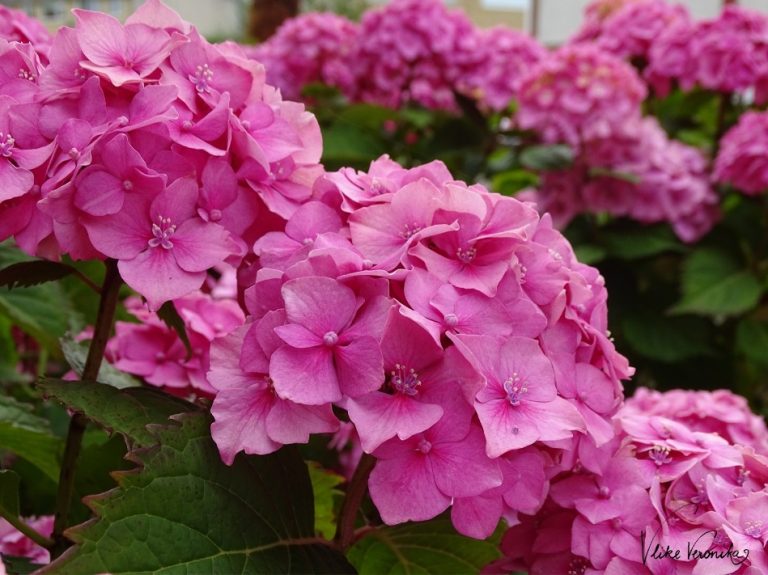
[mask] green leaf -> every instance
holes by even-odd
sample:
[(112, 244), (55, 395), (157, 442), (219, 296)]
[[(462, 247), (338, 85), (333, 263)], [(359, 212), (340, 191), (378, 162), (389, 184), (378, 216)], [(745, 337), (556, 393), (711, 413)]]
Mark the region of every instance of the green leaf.
[(629, 173), (630, 172), (615, 171), (610, 169), (599, 167), (593, 167), (588, 170), (589, 177), (604, 177), (611, 178), (633, 184), (638, 184), (641, 182), (641, 178), (635, 174)]
[(130, 457), (143, 465), (139, 470), (114, 474), (120, 487), (88, 500), (98, 518), (66, 532), (77, 545), (39, 572), (73, 575), (100, 573), (124, 574), (255, 573), (354, 573), (342, 555), (314, 534), (312, 489), (307, 470), (297, 450), (289, 447), (267, 456), (238, 455), (230, 468), (221, 462), (218, 451), (209, 434), (210, 418), (206, 413), (179, 416), (180, 425), (155, 428), (158, 444), (156, 448), (134, 452)]
[(8, 396), (0, 396), (0, 448), (10, 451), (32, 464), (50, 478), (58, 481), (59, 471), (59, 459), (62, 447), (62, 441), (52, 435), (48, 422), (34, 414), (31, 405), (21, 403)]
[(334, 166), (355, 163), (359, 165), (364, 165), (377, 158), (386, 151), (382, 141), (375, 135), (363, 127), (343, 122), (336, 122), (323, 132), (323, 161), (333, 164)]
[(497, 539), (501, 532), (497, 529), (497, 536), (488, 540), (480, 541), (459, 535), (453, 528), (449, 518), (442, 517), (431, 521), (419, 523), (409, 523), (393, 527), (385, 527), (373, 530), (354, 545), (348, 552), (348, 558), (361, 575), (406, 574), (434, 575), (477, 573), (487, 564), (500, 557)]
[(19, 491), (20, 478), (16, 473), (10, 470), (0, 470), (0, 516), (5, 517), (18, 517), (20, 514)]
[(744, 356), (750, 360), (764, 365), (768, 365), (768, 323), (754, 319), (747, 318), (739, 322), (736, 333), (736, 347)]
[(713, 351), (708, 339), (709, 333), (709, 323), (702, 318), (688, 317), (662, 317), (659, 313), (641, 313), (626, 315), (622, 322), (622, 334), (631, 347), (641, 354), (651, 359), (669, 363), (680, 362), (691, 358), (712, 355)]
[(151, 424), (164, 424), (173, 415), (193, 411), (198, 408), (187, 402), (152, 388), (139, 387), (119, 390), (111, 386), (95, 382), (81, 381), (65, 381), (53, 379), (45, 379), (38, 383), (38, 388), (47, 396), (56, 398), (74, 411), (82, 413), (91, 420), (109, 431), (114, 431), (124, 435), (129, 442), (135, 446), (149, 446), (155, 443), (156, 439), (146, 427)]
[(335, 502), (343, 497), (343, 492), (336, 488), (346, 481), (344, 477), (325, 469), (319, 464), (315, 462), (308, 462), (308, 468), (313, 490), (315, 505), (315, 531), (329, 540), (334, 536), (336, 528)]
[(519, 160), (520, 164), (529, 169), (540, 171), (547, 171), (560, 170), (571, 166), (574, 160), (574, 152), (569, 146), (563, 145), (538, 145), (526, 148), (520, 153)]
[(666, 252), (684, 252), (685, 248), (676, 237), (671, 229), (665, 225), (657, 225), (653, 226), (625, 227), (618, 229), (606, 230), (602, 236), (604, 244), (609, 255), (623, 260), (633, 260), (652, 256)]
[(580, 245), (574, 245), (574, 251), (577, 258), (580, 262), (588, 265), (595, 264), (601, 261), (606, 257), (607, 253), (606, 249), (600, 246), (591, 244), (582, 244)]
[(75, 269), (67, 265), (57, 262), (40, 259), (16, 263), (0, 269), (0, 287), (7, 286), (9, 290), (18, 287), (28, 287), (59, 280), (75, 272)]
[(175, 307), (172, 301), (167, 301), (156, 312), (158, 317), (171, 329), (175, 331), (183, 343), (188, 355), (187, 360), (192, 354), (192, 347), (186, 329), (184, 322)]
[[(82, 376), (87, 357), (89, 344), (88, 342), (79, 342), (75, 341), (71, 333), (67, 333), (60, 340), (61, 347), (67, 362), (75, 373), (79, 376)], [(118, 370), (107, 362), (103, 361), (99, 369), (98, 380), (100, 382), (119, 389), (141, 386), (141, 382), (131, 375)]]
[(511, 196), (523, 189), (536, 186), (539, 182), (539, 176), (526, 170), (519, 169), (506, 171), (495, 175), (492, 180), (492, 189), (496, 192), (505, 195)]
[(743, 269), (738, 261), (725, 252), (711, 248), (702, 248), (691, 254), (683, 266), (682, 285), (683, 296), (680, 302), (671, 309), (671, 313), (691, 313), (719, 317), (723, 317), (743, 313), (753, 308), (758, 302), (763, 290), (759, 281), (749, 270)]
[(34, 563), (29, 559), (25, 557), (18, 557), (2, 554), (2, 561), (6, 569), (8, 575), (30, 575), (39, 569), (42, 565)]

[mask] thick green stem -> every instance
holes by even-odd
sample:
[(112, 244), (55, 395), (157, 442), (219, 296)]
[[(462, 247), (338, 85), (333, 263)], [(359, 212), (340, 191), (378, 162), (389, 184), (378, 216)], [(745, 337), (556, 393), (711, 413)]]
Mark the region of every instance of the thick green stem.
[[(88, 420), (81, 414), (75, 414), (71, 419), (61, 466), (55, 510), (54, 529), (52, 535), (51, 553), (54, 558), (61, 554), (70, 544), (62, 532), (66, 529), (74, 491), (74, 483), (77, 460), (81, 449), (82, 440)], [(81, 379), (87, 381), (96, 381), (111, 331), (122, 282), (117, 267), (117, 262), (113, 260), (106, 260), (107, 269), (101, 292), (101, 297), (93, 334)]]
[(37, 544), (43, 547), (48, 548), (53, 545), (53, 541), (41, 534), (17, 516), (7, 515), (2, 516), (17, 530)]
[(364, 453), (356, 469), (350, 482), (340, 511), (336, 534), (334, 540), (339, 548), (344, 552), (354, 542), (355, 534), (355, 523), (357, 515), (367, 491), (368, 478), (377, 460), (372, 455)]

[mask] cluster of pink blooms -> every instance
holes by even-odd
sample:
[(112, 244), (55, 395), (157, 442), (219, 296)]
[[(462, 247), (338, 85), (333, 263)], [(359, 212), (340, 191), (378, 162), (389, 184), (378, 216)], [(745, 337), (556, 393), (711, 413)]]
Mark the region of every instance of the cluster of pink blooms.
[(350, 99), (395, 108), (414, 102), (428, 108), (457, 110), (456, 92), (476, 101), (484, 108), (503, 111), (516, 95), (521, 79), (528, 69), (544, 57), (546, 50), (530, 36), (502, 27), (484, 30), (475, 27), (461, 11), (447, 9), (441, 0), (396, 0), (365, 13), (359, 26), (341, 17), (329, 14), (306, 14), (288, 21), (266, 42), (248, 52), (266, 65), (268, 78), (289, 97), (298, 97), (306, 83), (321, 82), (337, 87)]
[(712, 393), (677, 391), (661, 393), (640, 389), (636, 397), (628, 401), (615, 418), (617, 437), (599, 448), (582, 438), (565, 471), (551, 479), (550, 497), (537, 514), (523, 518), (506, 533), (501, 544), (505, 558), (487, 567), (485, 573), (505, 573), (521, 569), (533, 575), (552, 573), (626, 575), (760, 574), (768, 572), (768, 450), (768, 431), (763, 420), (751, 414), (745, 401), (725, 390)]
[(576, 215), (585, 210), (627, 217), (645, 223), (669, 222), (683, 241), (695, 241), (710, 229), (718, 218), (718, 199), (709, 180), (706, 160), (698, 150), (670, 139), (654, 118), (642, 118), (640, 104), (645, 95), (645, 89), (637, 73), (626, 63), (593, 45), (576, 44), (567, 46), (554, 53), (525, 78), (520, 94), (516, 121), (521, 128), (534, 130), (545, 143), (566, 143), (575, 150), (576, 158), (570, 169), (543, 174), (541, 185), (534, 195), (540, 210), (551, 213), (557, 226), (564, 226)]
[(23, 11), (13, 9), (0, 5), (0, 38), (10, 42), (17, 42), (30, 44), (42, 62), (47, 64), (52, 42), (52, 37), (43, 23), (29, 16)]
[(52, 259), (68, 254), (75, 259), (116, 259), (122, 278), (155, 308), (202, 287), (208, 269), (226, 260), (236, 265), (255, 239), (272, 227), (279, 227), (310, 195), (312, 182), (320, 175), (321, 137), (316, 119), (300, 104), (281, 100), (280, 92), (264, 83), (264, 69), (235, 46), (213, 46), (158, 0), (149, 0), (123, 25), (111, 15), (75, 9), (76, 28), (61, 28), (53, 40), (49, 65), (43, 64), (29, 44), (2, 41), (0, 79), (4, 87), (0, 100), (0, 240), (13, 236), (24, 252)]
[(252, 48), (246, 47), (248, 55), (265, 65), (268, 83), (280, 88), (283, 96), (290, 99), (300, 99), (302, 87), (314, 83), (320, 83), (337, 87), (345, 94), (351, 94), (354, 84), (354, 77), (351, 69), (359, 26), (346, 18), (332, 13), (309, 13), (286, 21), (269, 41)]
[(642, 66), (648, 63), (651, 49), (660, 36), (673, 26), (682, 25), (690, 25), (690, 17), (684, 5), (670, 3), (666, 0), (598, 0), (587, 6), (584, 23), (571, 42), (576, 43), (588, 42), (596, 44), (599, 48), (619, 57), (629, 59)]
[(207, 382), (206, 373), (209, 368), (209, 355), (212, 342), (232, 332), (246, 321), (243, 312), (235, 298), (237, 293), (214, 295), (199, 291), (174, 300), (173, 305), (183, 321), (191, 350), (187, 349), (176, 331), (166, 324), (137, 298), (131, 298), (124, 303), (126, 308), (140, 323), (118, 321), (115, 326), (116, 336), (110, 340), (105, 358), (119, 370), (138, 376), (148, 383), (175, 394), (186, 396), (191, 394), (211, 396), (216, 392)]
[[(4, 519), (0, 518), (0, 554), (16, 557), (24, 557), (38, 564), (46, 564), (50, 560), (48, 551), (35, 543), (16, 529)], [(53, 530), (54, 516), (42, 516), (24, 519), (25, 523), (42, 535), (46, 537), (50, 536)], [(5, 574), (2, 558), (0, 559), (0, 573)]]
[(548, 471), (583, 437), (602, 445), (614, 437), (610, 421), (622, 399), (620, 380), (633, 372), (608, 337), (605, 281), (595, 269), (577, 262), (568, 241), (528, 204), (455, 181), (440, 161), (407, 170), (385, 156), (374, 162), (367, 173), (346, 169), (326, 175), (315, 184), (313, 198), (298, 209), (282, 231), (267, 232), (253, 247), (258, 260), (243, 298), (249, 313), (245, 325), (212, 344), (209, 382), (215, 389), (212, 434), (226, 463), (239, 452), (266, 454), (285, 444), (306, 442), (311, 434), (335, 432), (341, 425), (336, 415), (345, 412), (342, 434), (358, 436), (362, 450), (378, 459), (368, 482), (372, 498), (386, 524), (431, 519), (450, 507), (457, 530), (473, 537), (488, 537), (502, 516), (513, 522), (516, 514), (538, 511), (548, 492)]
[(721, 140), (718, 155), (715, 162), (714, 177), (718, 182), (731, 185), (743, 192), (750, 195), (757, 195), (768, 191), (768, 113), (762, 112), (748, 112), (741, 116), (737, 125), (730, 129)]

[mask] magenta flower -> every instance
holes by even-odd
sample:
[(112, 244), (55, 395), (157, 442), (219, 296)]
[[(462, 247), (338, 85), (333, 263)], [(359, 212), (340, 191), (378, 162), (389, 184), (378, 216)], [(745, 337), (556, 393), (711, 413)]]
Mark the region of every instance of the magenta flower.
[[(0, 518), (0, 552), (4, 555), (27, 558), (34, 563), (48, 563), (50, 560), (49, 552), (35, 543), (17, 530), (4, 519)], [(43, 516), (24, 519), (25, 522), (43, 536), (49, 537), (53, 530), (53, 516)], [(0, 560), (0, 570), (4, 571), (4, 566)]]
[(196, 183), (189, 179), (179, 179), (153, 199), (139, 192), (134, 194), (118, 213), (110, 216), (86, 219), (85, 224), (91, 243), (105, 255), (119, 260), (119, 270), (126, 283), (144, 295), (153, 309), (157, 309), (162, 303), (183, 295), (200, 287), (205, 277), (205, 271), (219, 263), (233, 251), (234, 247), (227, 231), (219, 225), (202, 221), (196, 214), (198, 191)]
[(378, 389), (384, 381), (383, 363), (378, 340), (368, 334), (377, 332), (376, 322), (382, 325), (384, 318), (376, 314), (371, 318), (360, 312), (360, 302), (353, 291), (336, 280), (323, 277), (305, 277), (287, 282), (282, 289), (287, 321), (286, 325), (275, 328), (275, 332), (285, 343), (271, 356), (270, 372), (276, 391), (281, 398), (308, 405), (317, 405), (340, 400), (343, 394), (353, 398)]

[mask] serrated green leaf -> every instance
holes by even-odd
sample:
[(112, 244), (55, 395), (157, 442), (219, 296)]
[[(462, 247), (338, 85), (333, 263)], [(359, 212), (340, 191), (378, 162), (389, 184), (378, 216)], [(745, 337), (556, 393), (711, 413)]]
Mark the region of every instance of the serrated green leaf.
[(529, 169), (540, 171), (551, 171), (564, 169), (571, 166), (574, 160), (574, 152), (568, 145), (538, 145), (526, 148), (520, 153), (519, 160), (520, 164)]
[[(61, 348), (64, 354), (66, 360), (72, 369), (78, 376), (82, 376), (87, 357), (89, 342), (76, 342), (71, 333), (67, 333), (60, 340)], [(141, 382), (131, 375), (118, 370), (107, 362), (103, 361), (99, 369), (98, 380), (100, 382), (119, 389), (141, 386)]]
[(40, 574), (90, 575), (94, 573), (131, 574), (163, 573), (167, 575), (197, 573), (353, 573), (352, 568), (340, 553), (315, 536), (311, 485), (306, 467), (296, 449), (288, 447), (268, 456), (237, 456), (231, 468), (223, 464), (209, 433), (210, 416), (197, 412), (178, 417), (179, 424), (155, 429), (158, 444), (155, 448), (134, 452), (131, 457), (143, 465), (140, 470), (115, 474), (119, 488), (89, 500), (98, 518), (66, 532), (77, 545), (42, 570)]
[(736, 347), (742, 354), (750, 360), (764, 365), (768, 365), (768, 322), (760, 321), (753, 319), (743, 319), (738, 325), (736, 335)]
[(0, 448), (10, 451), (32, 464), (50, 478), (57, 480), (59, 473), (59, 460), (62, 448), (61, 440), (53, 436), (46, 420), (35, 415), (32, 411), (32, 406), (18, 402), (7, 396), (0, 396)]
[(448, 518), (442, 517), (431, 521), (419, 523), (409, 523), (393, 527), (385, 527), (373, 530), (354, 545), (346, 555), (361, 575), (408, 574), (434, 575), (479, 573), (483, 566), (500, 557), (498, 545), (498, 529), (496, 537), (484, 541), (480, 541), (462, 536), (455, 531)]
[(743, 269), (739, 262), (728, 254), (717, 249), (703, 248), (693, 253), (684, 264), (682, 279), (683, 296), (680, 302), (671, 309), (671, 313), (691, 313), (719, 317), (735, 315), (748, 311), (758, 303), (763, 290), (759, 281), (749, 270)]
[(0, 287), (6, 287), (9, 289), (13, 289), (17, 287), (29, 287), (59, 280), (75, 272), (75, 269), (68, 265), (57, 262), (40, 259), (15, 263), (0, 269)]
[(175, 307), (172, 301), (167, 301), (156, 312), (157, 316), (171, 329), (175, 331), (183, 343), (189, 358), (192, 353), (192, 347), (186, 329), (184, 322)]
[(677, 238), (669, 227), (664, 225), (656, 225), (610, 230), (606, 230), (602, 236), (605, 247), (609, 255), (620, 259), (631, 260), (652, 256), (666, 252), (678, 253), (684, 252), (685, 248)]
[(20, 480), (18, 474), (10, 470), (0, 470), (0, 516), (7, 517), (17, 517), (20, 515), (19, 490)]
[(6, 569), (7, 575), (30, 575), (42, 566), (42, 565), (34, 563), (29, 559), (25, 557), (19, 557), (3, 554), (2, 555), (2, 561)]
[(346, 481), (344, 477), (331, 471), (325, 469), (319, 464), (315, 462), (308, 462), (309, 473), (313, 489), (315, 505), (315, 531), (329, 540), (334, 536), (336, 528), (335, 502), (343, 497), (343, 492), (336, 488)]
[(684, 317), (662, 317), (654, 312), (643, 314), (631, 314), (624, 317), (622, 321), (622, 334), (631, 347), (641, 354), (651, 359), (669, 363), (679, 362), (695, 357), (711, 355), (713, 350), (708, 340), (708, 322), (702, 318)]
[(38, 388), (47, 396), (56, 398), (71, 409), (84, 415), (105, 429), (122, 434), (133, 446), (146, 446), (153, 445), (156, 439), (146, 427), (151, 424), (164, 424), (173, 415), (198, 410), (195, 406), (185, 401), (152, 388), (145, 387), (121, 389), (95, 382), (81, 381), (67, 381), (52, 379), (43, 379), (38, 384)]

